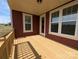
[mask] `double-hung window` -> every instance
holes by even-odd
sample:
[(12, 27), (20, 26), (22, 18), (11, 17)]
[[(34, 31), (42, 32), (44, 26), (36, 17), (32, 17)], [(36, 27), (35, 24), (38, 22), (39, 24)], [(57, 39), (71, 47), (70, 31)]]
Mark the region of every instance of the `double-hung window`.
[(32, 24), (33, 26), (32, 21), (32, 15), (24, 14), (23, 15), (23, 22), (24, 26), (23, 24), (24, 29), (23, 27), (25, 33), (26, 32), (32, 32), (33, 28), (32, 30)]
[(76, 5), (63, 9), (63, 13), (62, 24), (62, 28), (61, 32), (64, 34), (73, 35), (75, 35), (76, 22), (77, 18), (77, 10), (78, 6)]
[(59, 18), (59, 11), (57, 11), (51, 14), (51, 32), (56, 32), (57, 33), (58, 32), (58, 28)]

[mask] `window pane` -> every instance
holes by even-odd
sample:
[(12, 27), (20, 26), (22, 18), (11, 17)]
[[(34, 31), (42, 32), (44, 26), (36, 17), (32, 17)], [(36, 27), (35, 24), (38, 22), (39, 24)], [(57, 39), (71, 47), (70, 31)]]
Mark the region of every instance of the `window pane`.
[(51, 32), (58, 32), (58, 23), (52, 23), (51, 26)]
[(66, 7), (63, 11), (63, 16), (70, 15), (71, 13), (71, 9), (73, 8), (69, 7), (67, 9)]
[(66, 15), (70, 15), (72, 12), (72, 7), (68, 7), (70, 8), (67, 8), (66, 13)]
[(31, 24), (25, 24), (25, 30), (31, 30)]
[(58, 27), (59, 15), (59, 11), (55, 12), (50, 15), (52, 16), (51, 19), (51, 32), (58, 32)]
[(66, 14), (66, 10), (68, 9), (64, 9), (63, 12), (63, 16), (67, 15)]
[(25, 23), (31, 23), (31, 17), (29, 16), (25, 16)]
[(76, 21), (72, 21), (70, 22), (63, 22), (62, 25), (62, 33), (72, 35), (76, 34), (75, 33), (75, 31)]
[(43, 34), (44, 32), (44, 17), (42, 17), (42, 28), (41, 29)]
[(52, 15), (51, 19), (52, 24), (53, 23), (58, 22), (59, 15), (59, 11), (58, 11), (54, 13), (52, 13), (51, 17)]
[(78, 9), (78, 4), (73, 6), (72, 6), (64, 9), (63, 12), (63, 16), (73, 14), (77, 13)]
[(65, 22), (72, 21), (76, 21), (78, 16), (77, 14), (73, 14), (69, 15), (63, 16), (63, 20), (61, 21)]
[(73, 14), (77, 13), (78, 9), (78, 3), (76, 6), (75, 4), (72, 8), (72, 14)]

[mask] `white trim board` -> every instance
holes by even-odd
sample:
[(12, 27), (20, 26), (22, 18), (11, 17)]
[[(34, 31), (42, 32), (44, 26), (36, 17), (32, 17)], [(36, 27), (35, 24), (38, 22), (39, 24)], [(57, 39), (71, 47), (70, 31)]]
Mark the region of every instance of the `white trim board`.
[[(40, 27), (39, 25), (40, 29), (39, 27), (40, 30), (40, 34), (44, 36), (45, 36), (46, 30), (46, 15), (44, 14), (40, 16)], [(41, 33), (41, 21), (42, 19), (41, 18), (44, 17), (44, 33)]]
[[(23, 31), (24, 33), (29, 32), (33, 32), (33, 19), (32, 15), (27, 14), (23, 13)], [(31, 30), (25, 30), (25, 16), (30, 16), (31, 18)]]

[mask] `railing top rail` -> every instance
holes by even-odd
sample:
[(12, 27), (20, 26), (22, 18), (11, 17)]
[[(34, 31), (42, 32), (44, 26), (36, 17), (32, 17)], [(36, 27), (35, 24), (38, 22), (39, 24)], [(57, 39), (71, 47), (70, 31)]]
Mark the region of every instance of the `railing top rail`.
[(0, 36), (0, 38), (5, 37), (11, 32), (14, 31), (13, 28), (12, 30), (3, 35)]

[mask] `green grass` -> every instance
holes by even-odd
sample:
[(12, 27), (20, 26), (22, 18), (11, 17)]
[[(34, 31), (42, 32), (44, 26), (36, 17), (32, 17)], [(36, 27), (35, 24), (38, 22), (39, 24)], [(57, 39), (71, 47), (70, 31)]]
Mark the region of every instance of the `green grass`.
[(5, 35), (11, 31), (12, 29), (13, 28), (9, 25), (1, 25), (0, 23), (0, 37), (4, 36)]

